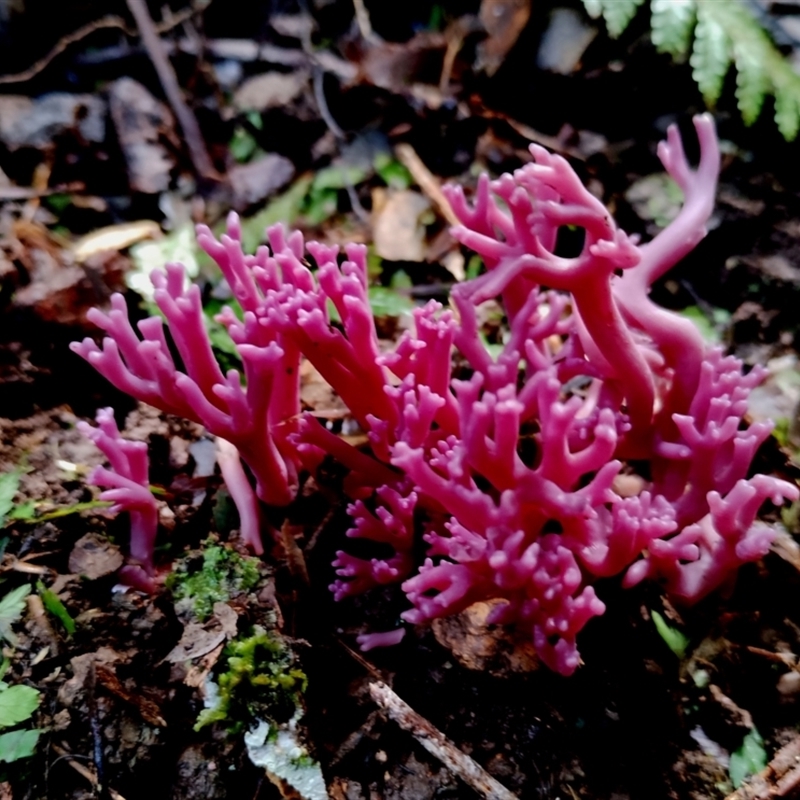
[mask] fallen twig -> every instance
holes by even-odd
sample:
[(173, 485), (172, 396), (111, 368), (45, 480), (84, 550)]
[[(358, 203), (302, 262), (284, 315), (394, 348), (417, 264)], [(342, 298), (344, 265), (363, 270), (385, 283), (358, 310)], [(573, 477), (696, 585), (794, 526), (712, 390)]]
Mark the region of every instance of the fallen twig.
[(85, 184), (81, 182), (72, 182), (53, 187), (42, 188), (11, 186), (4, 186), (0, 187), (0, 201), (20, 201), (51, 196), (57, 194), (66, 194), (85, 190)]
[(400, 143), (395, 148), (395, 152), (399, 161), (408, 169), (412, 176), (423, 192), (436, 206), (449, 225), (457, 226), (461, 223), (441, 189), (439, 182), (436, 178), (422, 161), (412, 146), (406, 143)]
[(373, 42), (379, 41), (379, 37), (376, 36), (372, 27), (369, 13), (364, 3), (364, 0), (353, 0), (356, 21), (361, 35), (366, 41)]
[[(0, 76), (0, 84), (24, 83), (30, 80), (43, 70), (59, 55), (71, 45), (83, 39), (98, 30), (113, 28), (119, 29), (129, 36), (136, 36), (138, 32), (129, 28), (124, 19), (118, 16), (106, 16), (101, 19), (90, 22), (73, 32), (61, 38), (51, 50), (29, 67), (21, 72)], [(156, 26), (157, 33), (164, 33), (178, 26), (196, 14), (199, 9), (192, 7), (176, 14), (168, 21)]]
[(471, 758), (461, 751), (427, 720), (418, 714), (383, 682), (369, 684), (370, 696), (401, 727), (410, 732), (427, 751), (436, 757), (455, 775), (488, 800), (517, 800), (517, 797), (496, 780)]
[[(99, 786), (97, 778), (92, 771), (75, 760), (75, 757), (65, 749), (57, 745), (53, 744), (52, 749), (59, 757), (65, 760), (74, 770), (88, 781), (96, 790)], [(109, 789), (108, 793), (112, 800), (125, 800), (124, 797), (113, 789)]]
[(145, 47), (157, 73), (167, 98), (178, 120), (184, 135), (189, 153), (196, 171), (201, 177), (218, 180), (219, 176), (214, 167), (208, 152), (196, 117), (185, 101), (176, 76), (154, 23), (150, 15), (144, 0), (127, 0), (127, 4), (135, 20)]

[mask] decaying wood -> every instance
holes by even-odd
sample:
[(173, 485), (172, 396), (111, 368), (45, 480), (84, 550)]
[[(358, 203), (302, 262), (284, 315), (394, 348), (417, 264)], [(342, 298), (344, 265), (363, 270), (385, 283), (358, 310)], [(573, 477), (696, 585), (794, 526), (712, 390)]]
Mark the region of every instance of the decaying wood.
[(378, 682), (369, 684), (370, 696), (401, 727), (410, 732), (425, 749), (437, 758), (455, 775), (488, 800), (517, 800), (516, 796), (496, 780), (471, 758), (461, 751), (427, 720), (418, 714), (384, 683)]

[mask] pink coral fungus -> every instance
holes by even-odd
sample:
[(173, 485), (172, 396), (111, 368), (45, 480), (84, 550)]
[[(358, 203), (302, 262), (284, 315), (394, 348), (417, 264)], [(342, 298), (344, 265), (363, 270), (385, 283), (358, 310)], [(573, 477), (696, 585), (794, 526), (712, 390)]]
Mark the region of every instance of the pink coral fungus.
[(143, 442), (139, 442), (123, 439), (117, 427), (111, 407), (97, 411), (97, 428), (83, 421), (78, 423), (79, 430), (96, 444), (109, 461), (111, 468), (96, 467), (89, 476), (89, 483), (106, 488), (100, 495), (101, 500), (113, 502), (112, 512), (129, 512), (131, 524), (130, 551), (128, 562), (120, 571), (120, 579), (125, 583), (145, 591), (152, 591), (154, 574), (153, 551), (158, 525), (158, 506), (149, 488), (147, 445)]
[[(112, 312), (91, 317), (109, 334), (100, 350), (90, 339), (74, 348), (120, 388), (164, 410), (198, 420), (236, 447), (252, 473), (259, 498), (285, 506), (295, 494), (299, 470), (312, 470), (326, 452), (348, 467), (354, 525), (348, 535), (373, 543), (381, 557), (361, 558), (338, 552), (333, 590), (338, 598), (398, 580), (412, 607), (403, 616), (413, 624), (459, 612), (478, 600), (499, 600), (491, 619), (527, 630), (543, 662), (567, 675), (581, 663), (575, 639), (585, 624), (606, 609), (592, 585), (596, 578), (622, 574), (626, 587), (648, 578), (661, 582), (674, 600), (689, 604), (732, 582), (739, 567), (766, 554), (774, 534), (755, 519), (762, 503), (797, 499), (797, 487), (766, 475), (747, 476), (754, 454), (771, 428), (742, 421), (749, 392), (763, 375), (705, 344), (690, 321), (658, 307), (649, 299), (650, 286), (703, 238), (712, 208), (721, 159), (711, 117), (695, 118), (701, 160), (690, 168), (674, 126), (657, 151), (665, 168), (685, 194), (677, 219), (643, 246), (617, 228), (604, 205), (585, 189), (565, 159), (533, 145), (531, 163), (494, 181), (481, 177), (473, 205), (458, 186), (445, 191), (461, 224), (452, 233), (484, 260), (486, 273), (453, 287), (449, 310), (433, 302), (414, 311), (414, 325), (388, 353), (381, 351), (369, 306), (364, 247), (349, 246), (343, 261), (336, 250), (273, 227), (268, 232), (270, 247), (244, 256), (236, 218), (219, 241), (201, 226), (198, 241), (218, 263), (244, 313), (241, 320), (229, 309), (220, 315), (243, 360), (245, 377), (219, 371), (203, 331), (199, 292), (183, 288), (183, 270), (174, 264), (153, 278), (157, 302), (167, 320), (185, 371), (177, 370), (157, 319), (140, 322), (141, 341), (128, 323), (121, 297), (113, 299)], [(343, 399), (371, 442), (371, 455), (352, 448), (311, 418), (299, 416), (298, 365), (305, 356)], [(478, 307), (499, 298), (509, 327), (501, 352), (492, 356), (481, 338)], [(555, 255), (557, 234), (564, 225), (584, 231), (582, 250), (574, 258)], [(620, 491), (621, 477), (639, 469), (635, 493)], [(423, 563), (415, 573), (416, 532), (428, 547)], [(331, 304), (339, 313), (335, 325), (328, 316)], [(307, 249), (317, 269), (303, 258)]]

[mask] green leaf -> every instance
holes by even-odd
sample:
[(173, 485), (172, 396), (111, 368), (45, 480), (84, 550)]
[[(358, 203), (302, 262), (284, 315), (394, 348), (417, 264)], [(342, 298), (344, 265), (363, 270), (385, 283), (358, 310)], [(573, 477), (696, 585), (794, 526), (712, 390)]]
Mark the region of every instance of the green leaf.
[(31, 757), (34, 753), (41, 731), (37, 729), (21, 730), (11, 731), (0, 735), (0, 761), (10, 763), (23, 758)]
[(651, 18), (652, 40), (660, 52), (666, 52), (677, 58), (683, 58), (688, 52), (691, 41), (691, 35), (695, 20), (695, 0), (651, 0)]
[(35, 520), (36, 516), (36, 505), (35, 501), (29, 500), (13, 507), (7, 517), (8, 520), (14, 520), (30, 522)]
[(369, 177), (369, 169), (360, 164), (336, 163), (320, 170), (314, 177), (313, 186), (314, 190), (334, 189), (338, 190), (356, 186)]
[(334, 188), (321, 188), (313, 187), (309, 194), (303, 211), (303, 215), (310, 225), (317, 226), (323, 223), (335, 214), (338, 210), (339, 190)]
[(369, 300), (373, 315), (376, 317), (398, 317), (404, 313), (409, 312), (414, 309), (414, 304), (409, 296), (389, 287), (379, 286), (369, 287), (368, 294)]
[(686, 655), (686, 650), (689, 644), (689, 639), (679, 630), (670, 626), (659, 612), (652, 610), (651, 615), (658, 633), (670, 649), (679, 659), (683, 660)]
[(0, 727), (9, 727), (20, 723), (30, 718), (40, 703), (40, 691), (26, 685), (14, 685), (0, 693)]
[(238, 163), (245, 163), (252, 159), (252, 158), (259, 148), (256, 140), (248, 130), (238, 125), (229, 144), (230, 153)]
[(34, 522), (42, 522), (60, 518), (74, 514), (102, 508), (108, 508), (114, 504), (109, 501), (94, 500), (90, 501), (80, 502), (71, 505), (59, 507), (32, 517), (26, 517), (20, 518), (25, 521)]
[(284, 192), (273, 199), (263, 210), (252, 216), (241, 220), (242, 232), (242, 242), (244, 251), (250, 253), (255, 252), (256, 248), (264, 242), (265, 229), (278, 222), (282, 222), (286, 225), (291, 225), (298, 217), (313, 180), (311, 176), (307, 175), (299, 178)]
[(25, 599), (30, 594), (31, 590), (30, 586), (26, 584), (18, 587), (5, 595), (0, 601), (0, 636), (12, 645), (16, 644), (17, 640), (11, 629), (12, 625), (19, 621), (26, 607)]
[(583, 0), (585, 8), (590, 17), (597, 19), (603, 14), (603, 4), (602, 0)]
[(731, 44), (728, 36), (716, 18), (713, 7), (716, 3), (700, 3), (697, 7), (697, 21), (694, 48), (690, 61), (693, 71), (693, 77), (708, 104), (713, 107), (721, 93), (724, 79), (731, 61)]
[(75, 633), (76, 627), (75, 623), (63, 603), (53, 591), (45, 587), (42, 581), (37, 581), (37, 590), (47, 611), (59, 620), (69, 636), (71, 636)]
[(780, 83), (776, 85), (775, 96), (775, 121), (779, 130), (787, 141), (793, 141), (797, 136), (800, 125), (800, 76), (793, 75), (782, 78)]
[(0, 474), (0, 528), (4, 525), (9, 514), (13, 507), (13, 500), (18, 490), (21, 472), (18, 468), (9, 472)]
[(129, 253), (134, 267), (125, 273), (125, 281), (129, 288), (135, 291), (147, 301), (152, 301), (154, 296), (154, 288), (150, 279), (151, 272), (155, 269), (161, 270), (166, 263), (176, 262), (183, 264), (190, 279), (199, 275), (199, 258), (203, 252), (197, 244), (193, 225), (187, 222), (160, 239), (141, 242), (131, 246)]
[(680, 311), (681, 315), (691, 320), (695, 325), (705, 340), (712, 343), (719, 344), (721, 341), (721, 331), (730, 321), (730, 313), (724, 309), (716, 308), (711, 308), (710, 313), (697, 306), (690, 306)]
[(603, 14), (607, 27), (609, 35), (613, 38), (617, 38), (626, 28), (635, 15), (639, 7), (645, 0), (602, 0), (603, 10)]
[(768, 762), (767, 755), (761, 736), (754, 727), (744, 738), (741, 747), (730, 755), (729, 774), (734, 787), (738, 789), (748, 777), (757, 773), (764, 769)]
[(746, 39), (740, 39), (734, 42), (734, 56), (737, 72), (737, 86), (736, 93), (739, 110), (746, 125), (752, 125), (759, 116), (766, 95), (770, 89), (770, 84), (763, 60), (763, 56), (758, 47)]
[(388, 186), (402, 190), (408, 188), (411, 184), (413, 179), (407, 168), (400, 162), (392, 157), (389, 153), (383, 152), (377, 154), (374, 160), (374, 166), (376, 171), (380, 177)]

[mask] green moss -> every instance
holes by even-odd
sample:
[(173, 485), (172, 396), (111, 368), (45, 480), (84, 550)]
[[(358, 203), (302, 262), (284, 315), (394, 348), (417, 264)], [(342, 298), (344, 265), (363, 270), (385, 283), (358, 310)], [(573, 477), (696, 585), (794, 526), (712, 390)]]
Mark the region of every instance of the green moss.
[(217, 676), (218, 697), (214, 706), (201, 712), (194, 730), (215, 722), (224, 722), (234, 734), (242, 730), (255, 719), (265, 719), (277, 725), (288, 721), (296, 712), (307, 683), (306, 675), (297, 665), (296, 657), (288, 645), (278, 634), (269, 633), (257, 625), (251, 635), (234, 640), (226, 647), (221, 662), (227, 668)]
[(203, 551), (202, 564), (194, 568), (197, 560), (188, 560), (178, 565), (168, 579), (167, 584), (177, 601), (188, 599), (192, 604), (192, 610), (201, 622), (209, 617), (216, 602), (226, 602), (232, 597), (249, 591), (257, 585), (260, 579), (259, 560), (255, 558), (242, 556), (233, 550), (219, 545), (210, 545)]

